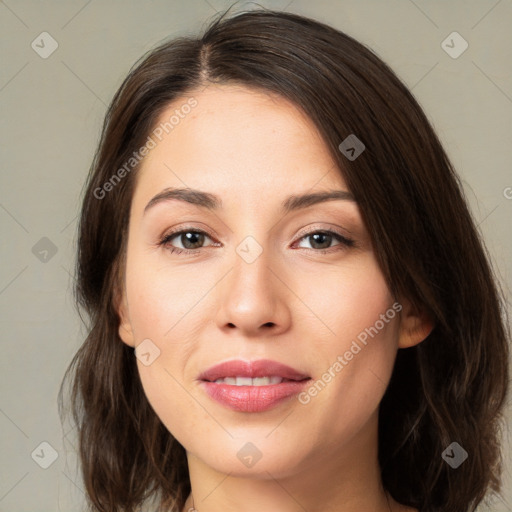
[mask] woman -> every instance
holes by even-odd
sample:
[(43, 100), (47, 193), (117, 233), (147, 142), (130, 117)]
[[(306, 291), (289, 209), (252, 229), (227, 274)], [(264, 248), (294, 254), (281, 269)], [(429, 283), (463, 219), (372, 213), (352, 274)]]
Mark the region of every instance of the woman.
[(277, 510), (281, 512), (316, 511), (473, 511), (488, 492), (500, 490), (499, 430), (507, 391), (508, 334), (502, 317), (496, 282), (451, 165), (433, 129), (410, 92), (374, 53), (347, 35), (319, 22), (289, 13), (261, 10), (215, 20), (202, 37), (171, 40), (151, 52), (132, 70), (111, 102), (85, 193), (78, 240), (77, 294), (91, 321), (89, 335), (67, 370), (73, 380), (71, 404), (79, 435), (79, 450), (86, 492), (92, 510), (132, 511), (152, 500), (163, 511)]

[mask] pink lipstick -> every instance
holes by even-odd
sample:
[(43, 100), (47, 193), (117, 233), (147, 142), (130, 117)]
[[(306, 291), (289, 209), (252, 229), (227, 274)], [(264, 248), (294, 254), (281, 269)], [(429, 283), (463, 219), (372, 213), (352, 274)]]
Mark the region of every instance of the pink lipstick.
[(232, 360), (213, 366), (201, 374), (198, 378), (201, 382), (201, 385), (211, 399), (233, 410), (241, 412), (261, 412), (271, 409), (290, 397), (300, 393), (310, 379), (309, 376), (284, 364), (269, 360), (246, 361), (240, 360)]

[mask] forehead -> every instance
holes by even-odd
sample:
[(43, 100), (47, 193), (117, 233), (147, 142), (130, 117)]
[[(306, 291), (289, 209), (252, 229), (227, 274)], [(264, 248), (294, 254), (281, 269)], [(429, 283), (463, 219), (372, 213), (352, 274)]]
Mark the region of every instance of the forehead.
[[(193, 91), (177, 99), (160, 115), (156, 127), (167, 128), (167, 134), (164, 129), (160, 140), (155, 138), (156, 145), (145, 158), (139, 171), (138, 188), (146, 195), (166, 186), (192, 187), (210, 191), (222, 196), (236, 192), (248, 201), (261, 201), (262, 197), (293, 192), (303, 192), (319, 183), (320, 188), (346, 188), (343, 179), (314, 123), (290, 101), (273, 93), (236, 85), (212, 85), (204, 89)], [(185, 104), (195, 104), (193, 108), (181, 109)], [(174, 115), (172, 127), (168, 120)]]

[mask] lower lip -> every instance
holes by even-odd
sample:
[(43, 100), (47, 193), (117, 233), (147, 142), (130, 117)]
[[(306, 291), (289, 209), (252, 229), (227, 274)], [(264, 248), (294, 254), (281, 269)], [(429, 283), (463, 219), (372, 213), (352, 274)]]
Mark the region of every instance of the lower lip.
[(301, 381), (289, 381), (271, 385), (259, 386), (240, 386), (204, 381), (202, 383), (206, 392), (212, 399), (233, 410), (241, 412), (262, 412), (271, 409), (286, 399), (299, 393), (306, 386), (309, 379)]

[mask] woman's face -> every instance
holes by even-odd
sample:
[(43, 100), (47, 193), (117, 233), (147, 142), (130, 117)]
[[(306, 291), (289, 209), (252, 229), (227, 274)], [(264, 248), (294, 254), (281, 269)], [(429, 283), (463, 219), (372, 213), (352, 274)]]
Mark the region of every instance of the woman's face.
[[(361, 454), (376, 439), (378, 406), (390, 377), (400, 339), (399, 304), (392, 298), (378, 265), (360, 211), (313, 124), (285, 99), (242, 87), (213, 85), (175, 102), (160, 118), (164, 124), (177, 110), (181, 113), (167, 131), (160, 129), (140, 169), (132, 202), (127, 249), (124, 296), (120, 308), (120, 335), (125, 343), (137, 348), (137, 363), (144, 390), (157, 415), (182, 445), (202, 463), (222, 473), (283, 476), (325, 464), (327, 460), (348, 461), (349, 454)], [(339, 198), (318, 202), (294, 197), (339, 190)], [(220, 363), (236, 361), (240, 364), (204, 375), (206, 371)], [(192, 95), (198, 103), (192, 108), (181, 108)], [(268, 361), (294, 369), (293, 375)], [(171, 196), (172, 189), (186, 189), (184, 193)], [(192, 191), (209, 194), (207, 202)], [(222, 382), (206, 382), (226, 377)]]

